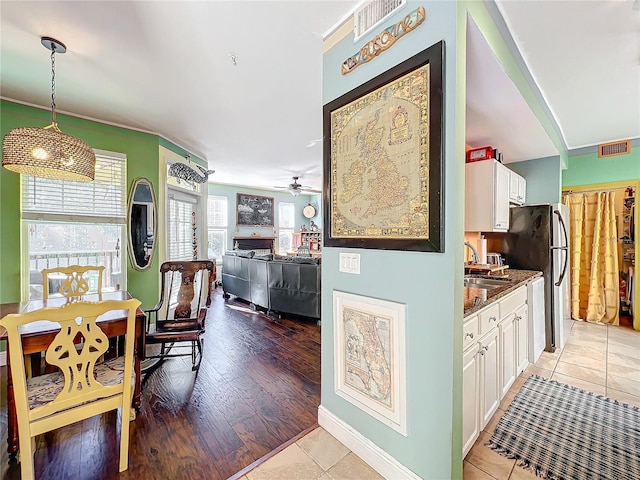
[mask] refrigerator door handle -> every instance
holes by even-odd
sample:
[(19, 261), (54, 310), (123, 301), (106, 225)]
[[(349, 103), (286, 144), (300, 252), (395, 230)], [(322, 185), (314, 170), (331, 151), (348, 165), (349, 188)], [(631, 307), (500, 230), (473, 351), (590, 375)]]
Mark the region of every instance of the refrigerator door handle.
[(564, 239), (564, 246), (560, 247), (552, 247), (552, 249), (565, 250), (565, 255), (563, 269), (560, 275), (558, 280), (555, 284), (556, 287), (561, 285), (567, 270), (569, 255), (569, 245), (568, 236), (565, 224), (562, 216), (559, 210), (554, 210), (554, 214), (558, 216), (559, 223), (562, 228)]

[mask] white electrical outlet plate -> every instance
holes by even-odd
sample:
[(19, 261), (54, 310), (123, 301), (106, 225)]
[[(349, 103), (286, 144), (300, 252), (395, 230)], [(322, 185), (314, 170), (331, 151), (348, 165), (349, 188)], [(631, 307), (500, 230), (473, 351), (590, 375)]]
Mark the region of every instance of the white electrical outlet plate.
[(339, 253), (339, 271), (341, 272), (355, 274), (360, 274), (360, 254), (352, 253)]

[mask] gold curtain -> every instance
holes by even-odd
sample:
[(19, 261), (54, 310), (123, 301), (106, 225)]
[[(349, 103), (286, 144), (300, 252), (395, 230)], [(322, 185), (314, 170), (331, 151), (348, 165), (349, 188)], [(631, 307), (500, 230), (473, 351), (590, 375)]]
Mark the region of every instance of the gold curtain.
[(596, 192), (594, 193), (576, 193), (565, 196), (564, 201), (570, 210), (571, 232), (570, 246), (571, 250), (571, 312), (572, 318), (595, 323), (607, 323), (618, 325), (619, 293), (617, 230), (615, 211), (615, 192)]

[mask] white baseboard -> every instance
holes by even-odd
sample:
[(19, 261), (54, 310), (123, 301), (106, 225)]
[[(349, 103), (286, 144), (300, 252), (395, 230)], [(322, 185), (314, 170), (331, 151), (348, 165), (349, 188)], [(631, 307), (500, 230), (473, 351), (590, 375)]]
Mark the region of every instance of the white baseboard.
[(0, 352), (0, 366), (6, 366), (6, 357), (7, 353), (6, 350), (2, 352)]
[(390, 455), (321, 405), (318, 412), (318, 424), (342, 443), (386, 479), (420, 480), (420, 477), (403, 465)]

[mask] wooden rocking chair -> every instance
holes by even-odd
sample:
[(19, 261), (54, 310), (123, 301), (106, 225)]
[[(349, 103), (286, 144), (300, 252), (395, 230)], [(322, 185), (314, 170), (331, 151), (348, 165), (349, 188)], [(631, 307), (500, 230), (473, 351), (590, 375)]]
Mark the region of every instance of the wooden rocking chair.
[[(146, 359), (142, 366), (143, 371), (149, 372), (161, 363), (165, 358), (192, 355), (192, 370), (197, 371), (201, 362), (203, 341), (201, 337), (205, 330), (205, 321), (207, 310), (211, 303), (211, 291), (215, 281), (215, 265), (213, 261), (203, 260), (201, 261), (172, 261), (163, 263), (160, 268), (161, 278), (161, 288), (160, 299), (153, 309), (147, 310)], [(170, 353), (174, 344), (188, 342), (192, 350), (188, 353)], [(160, 351), (153, 351), (154, 345), (160, 345)], [(176, 349), (185, 347), (185, 345), (176, 345)]]

